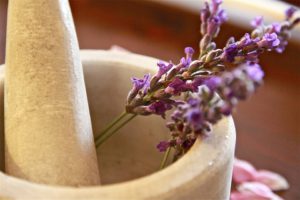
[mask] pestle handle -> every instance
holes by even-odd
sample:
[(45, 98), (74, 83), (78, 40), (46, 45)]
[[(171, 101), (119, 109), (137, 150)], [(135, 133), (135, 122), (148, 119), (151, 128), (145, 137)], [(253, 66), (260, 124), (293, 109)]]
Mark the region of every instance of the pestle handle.
[(79, 54), (79, 49), (75, 30), (68, 0), (9, 0), (8, 19), (5, 79), (5, 169), (8, 174), (35, 182), (49, 184), (74, 186), (95, 185), (100, 183), (95, 146), (93, 140), (93, 136), (82, 67)]

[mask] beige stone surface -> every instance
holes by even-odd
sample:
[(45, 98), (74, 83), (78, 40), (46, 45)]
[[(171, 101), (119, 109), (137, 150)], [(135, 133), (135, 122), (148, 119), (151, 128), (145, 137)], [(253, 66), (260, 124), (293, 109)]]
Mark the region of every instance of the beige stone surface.
[[(39, 184), (13, 177), (0, 171), (0, 197), (6, 197), (12, 199), (76, 199), (85, 200), (89, 199), (110, 200), (144, 200), (149, 199), (158, 200), (224, 200), (229, 198), (235, 142), (235, 127), (231, 117), (224, 119), (214, 126), (214, 130), (211, 136), (195, 143), (191, 150), (182, 158), (175, 163), (162, 170), (157, 172), (162, 156), (155, 148), (157, 142), (170, 136), (160, 117), (139, 117), (135, 119), (114, 136), (98, 150), (102, 186), (84, 187), (79, 188), (69, 187), (58, 187)], [(122, 111), (127, 92), (131, 86), (130, 77), (135, 76), (140, 77), (147, 72), (155, 73), (157, 59), (134, 54), (91, 50), (92, 51), (82, 51), (81, 57), (83, 61), (85, 79), (94, 132), (96, 134), (102, 129), (105, 124)], [(3, 122), (0, 112), (0, 127)], [(3, 86), (0, 83), (0, 97)], [(0, 142), (0, 154), (2, 149)]]
[(9, 0), (5, 79), (5, 169), (6, 173), (29, 181), (57, 185), (65, 185), (78, 186), (99, 184), (99, 175), (93, 137), (82, 67), (79, 54), (79, 49), (69, 5), (67, 0)]

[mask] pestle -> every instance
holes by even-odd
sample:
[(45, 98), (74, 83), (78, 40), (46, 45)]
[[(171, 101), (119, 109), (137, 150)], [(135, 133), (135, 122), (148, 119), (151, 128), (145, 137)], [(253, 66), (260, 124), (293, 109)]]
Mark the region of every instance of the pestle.
[(7, 174), (39, 183), (57, 185), (80, 186), (95, 185), (100, 183), (96, 152), (93, 136), (82, 67), (79, 55), (79, 48), (68, 0), (10, 0), (8, 11), (5, 81), (5, 170)]

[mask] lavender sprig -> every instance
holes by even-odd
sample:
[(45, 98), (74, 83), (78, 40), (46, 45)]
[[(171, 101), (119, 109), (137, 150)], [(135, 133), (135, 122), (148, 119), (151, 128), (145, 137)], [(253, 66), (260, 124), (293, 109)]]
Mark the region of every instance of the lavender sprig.
[(265, 25), (261, 17), (256, 18), (251, 24), (256, 27), (251, 34), (247, 33), (239, 40), (235, 42), (234, 38), (230, 38), (223, 49), (216, 49), (216, 44), (212, 42), (212, 38), (216, 37), (221, 24), (226, 20), (224, 9), (220, 9), (221, 0), (212, 0), (211, 4), (205, 3), (205, 7), (201, 11), (201, 33), (204, 35), (200, 43), (200, 58), (195, 60), (191, 59), (195, 51), (190, 47), (185, 48), (185, 57), (181, 58), (179, 64), (175, 65), (171, 62), (167, 63), (162, 62), (158, 62), (158, 72), (152, 78), (148, 74), (142, 79), (132, 79), (133, 83), (133, 87), (129, 93), (126, 105), (126, 112), (139, 115), (146, 115), (155, 114), (160, 115), (164, 118), (166, 112), (180, 103), (172, 98), (187, 92), (197, 92), (199, 86), (203, 84), (203, 78), (218, 74), (224, 70), (226, 66), (236, 66), (248, 62), (257, 63), (260, 54), (266, 51), (272, 51), (283, 52), (290, 36), (290, 31), (300, 20), (292, 18), (295, 11), (289, 11), (285, 21), (280, 23), (274, 23), (270, 25)]
[(191, 94), (187, 101), (176, 106), (176, 110), (171, 115), (172, 120), (166, 124), (170, 131), (172, 139), (160, 142), (157, 147), (161, 152), (165, 151), (170, 147), (175, 148), (175, 160), (187, 151), (188, 151), (198, 136), (207, 136), (211, 131), (212, 125), (217, 123), (222, 117), (230, 115), (239, 100), (245, 100), (255, 92), (258, 86), (262, 84), (264, 73), (258, 64), (246, 63), (241, 65), (231, 72), (226, 72), (221, 75), (223, 76), (213, 76), (206, 79), (200, 88), (198, 93)]
[[(159, 115), (165, 118), (167, 111), (175, 107), (178, 112), (172, 115), (174, 122), (169, 123), (168, 126), (171, 132), (177, 131), (179, 135), (172, 135), (173, 139), (162, 142), (157, 146), (162, 152), (165, 148), (176, 147), (177, 157), (186, 151), (193, 143), (197, 135), (203, 133), (204, 135), (210, 131), (210, 126), (220, 119), (222, 116), (230, 114), (236, 103), (240, 100), (246, 99), (256, 88), (260, 84), (263, 73), (257, 64), (259, 55), (266, 51), (272, 51), (283, 52), (290, 37), (290, 32), (292, 28), (300, 22), (300, 18), (294, 18), (296, 9), (292, 8), (286, 11), (286, 19), (282, 22), (265, 25), (262, 17), (255, 18), (251, 23), (254, 28), (251, 34), (247, 33), (236, 42), (233, 37), (229, 38), (224, 48), (217, 48), (216, 44), (213, 40), (218, 34), (220, 30), (220, 26), (227, 20), (227, 16), (224, 10), (220, 8), (222, 0), (211, 0), (211, 3), (205, 2), (204, 8), (200, 11), (200, 18), (202, 23), (200, 32), (203, 36), (199, 44), (200, 52), (199, 57), (193, 61), (194, 50), (190, 47), (185, 48), (185, 57), (181, 58), (178, 64), (160, 61), (157, 64), (158, 70), (155, 75), (146, 74), (143, 78), (132, 78), (133, 87), (128, 94), (124, 113), (123, 113), (105, 128), (95, 139), (97, 147), (131, 120), (138, 115), (149, 115), (154, 114)], [(177, 100), (179, 95), (188, 96), (192, 93), (199, 93), (198, 101), (194, 96), (185, 101)], [(230, 73), (224, 73), (220, 78), (216, 77), (221, 74), (227, 66), (242, 66)], [(184, 117), (184, 121), (181, 125), (177, 124), (176, 117)], [(215, 93), (218, 93), (220, 98), (216, 98)], [(243, 82), (242, 76), (246, 81)], [(191, 107), (193, 102), (194, 107)], [(179, 115), (184, 113), (184, 116)], [(186, 122), (189, 122), (186, 127)]]

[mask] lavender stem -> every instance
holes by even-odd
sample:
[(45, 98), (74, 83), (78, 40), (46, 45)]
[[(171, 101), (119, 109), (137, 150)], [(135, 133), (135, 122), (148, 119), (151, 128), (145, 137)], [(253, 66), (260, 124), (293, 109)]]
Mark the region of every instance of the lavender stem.
[(107, 125), (105, 129), (104, 129), (95, 137), (95, 141), (99, 140), (97, 139), (101, 137), (101, 135), (103, 135), (108, 131), (116, 124), (125, 117), (128, 113), (124, 111), (120, 114), (120, 115)]
[(163, 169), (165, 166), (171, 150), (171, 147), (168, 147), (164, 154), (164, 156), (162, 162), (161, 162), (159, 170)]
[(129, 118), (123, 122), (110, 132), (108, 131), (112, 128), (122, 119), (129, 114), (125, 112), (121, 114), (120, 117), (118, 117), (110, 128), (107, 128), (107, 131), (102, 134), (98, 135), (100, 136), (95, 139), (96, 148), (97, 148), (110, 137), (125, 125), (135, 117), (138, 116), (135, 114), (133, 115)]

